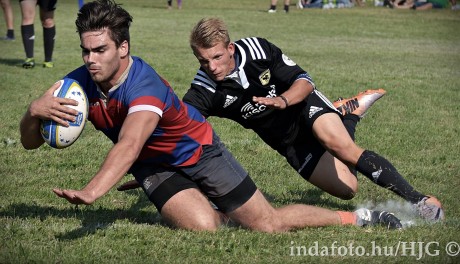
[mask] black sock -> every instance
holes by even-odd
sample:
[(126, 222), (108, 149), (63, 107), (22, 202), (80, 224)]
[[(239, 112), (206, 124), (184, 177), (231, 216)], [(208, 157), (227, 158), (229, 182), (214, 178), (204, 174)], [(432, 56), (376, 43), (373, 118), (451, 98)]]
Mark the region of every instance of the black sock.
[(45, 62), (49, 62), (52, 61), (52, 56), (54, 48), (55, 39), (56, 31), (56, 27), (54, 26), (50, 28), (43, 28), (44, 41), (45, 61)]
[(359, 116), (352, 114), (348, 114), (343, 117), (343, 123), (351, 138), (355, 141), (355, 133), (356, 127), (360, 119)]
[(284, 5), (284, 9), (287, 13), (289, 10), (289, 5)]
[(276, 10), (276, 5), (271, 5), (270, 8), (272, 10)]
[(34, 25), (32, 24), (30, 25), (22, 25), (21, 28), (21, 33), (24, 47), (26, 55), (26, 58), (33, 58), (34, 56), (34, 41), (35, 37), (34, 32)]
[(369, 150), (365, 150), (357, 162), (356, 169), (379, 186), (389, 189), (406, 200), (414, 204), (422, 200), (425, 196), (414, 189), (397, 171), (389, 161), (377, 154)]
[(7, 31), (7, 35), (5, 35), (9, 38), (14, 38), (14, 30), (12, 29), (8, 29)]

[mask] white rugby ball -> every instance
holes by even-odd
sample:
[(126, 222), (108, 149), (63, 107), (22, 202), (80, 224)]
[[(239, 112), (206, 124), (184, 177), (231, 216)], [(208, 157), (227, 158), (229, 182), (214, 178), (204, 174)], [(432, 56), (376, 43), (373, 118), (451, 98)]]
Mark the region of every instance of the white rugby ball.
[(78, 101), (78, 106), (68, 105), (67, 106), (78, 111), (75, 122), (69, 122), (69, 127), (63, 126), (51, 120), (42, 120), (40, 130), (42, 136), (46, 143), (52, 147), (60, 149), (65, 148), (73, 144), (81, 134), (87, 121), (88, 111), (88, 106), (89, 106), (87, 97), (83, 89), (77, 81), (69, 78), (65, 78), (59, 81), (61, 86), (54, 92), (54, 96), (64, 98), (69, 98)]

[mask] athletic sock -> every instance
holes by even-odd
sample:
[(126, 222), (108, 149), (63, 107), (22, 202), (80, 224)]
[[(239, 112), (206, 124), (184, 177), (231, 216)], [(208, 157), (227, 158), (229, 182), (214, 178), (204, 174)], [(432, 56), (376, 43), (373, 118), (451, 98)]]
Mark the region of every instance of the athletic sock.
[(6, 36), (9, 38), (13, 39), (14, 37), (14, 29), (8, 29), (7, 32)]
[(34, 42), (35, 38), (34, 31), (34, 25), (32, 24), (30, 25), (22, 25), (21, 28), (21, 33), (24, 47), (27, 59), (28, 58), (33, 58), (34, 56)]
[(284, 5), (284, 10), (285, 12), (289, 12), (289, 5)]
[(353, 212), (340, 211), (336, 211), (340, 218), (341, 224), (342, 225), (357, 225), (357, 215)]
[(378, 185), (392, 191), (406, 200), (414, 204), (422, 200), (426, 196), (416, 191), (402, 176), (401, 176), (393, 165), (389, 161), (377, 154), (369, 150), (365, 150), (357, 162), (356, 169), (361, 173)]
[(353, 141), (355, 141), (355, 135), (356, 127), (358, 123), (360, 120), (359, 116), (352, 114), (346, 114), (343, 118), (343, 123), (345, 127)]
[(270, 8), (272, 10), (276, 10), (276, 5), (271, 5)]
[(43, 28), (44, 36), (44, 46), (45, 58), (45, 62), (49, 62), (52, 61), (52, 57), (54, 48), (55, 39), (56, 31), (56, 27), (54, 26), (50, 28)]

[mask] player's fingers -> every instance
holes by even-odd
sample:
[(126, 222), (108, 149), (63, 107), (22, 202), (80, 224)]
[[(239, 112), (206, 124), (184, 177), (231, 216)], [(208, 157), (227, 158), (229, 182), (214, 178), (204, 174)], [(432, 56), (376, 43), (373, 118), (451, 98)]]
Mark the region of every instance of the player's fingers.
[(61, 85), (62, 80), (61, 82), (61, 80), (53, 84), (47, 92), (53, 94)]
[(56, 97), (56, 100), (62, 105), (69, 105), (78, 106), (79, 103), (76, 100), (68, 98), (64, 98)]
[(54, 187), (53, 191), (56, 195), (62, 198), (64, 198), (62, 192), (62, 190), (55, 188)]

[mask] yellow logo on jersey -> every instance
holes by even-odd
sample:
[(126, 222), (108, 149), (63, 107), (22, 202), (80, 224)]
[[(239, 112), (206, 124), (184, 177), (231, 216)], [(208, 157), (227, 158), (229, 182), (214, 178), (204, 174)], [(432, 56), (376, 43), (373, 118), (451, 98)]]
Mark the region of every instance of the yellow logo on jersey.
[(269, 83), (271, 76), (270, 70), (268, 69), (264, 71), (259, 77), (259, 79), (262, 85), (267, 85)]

